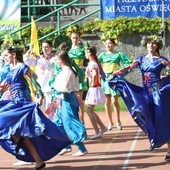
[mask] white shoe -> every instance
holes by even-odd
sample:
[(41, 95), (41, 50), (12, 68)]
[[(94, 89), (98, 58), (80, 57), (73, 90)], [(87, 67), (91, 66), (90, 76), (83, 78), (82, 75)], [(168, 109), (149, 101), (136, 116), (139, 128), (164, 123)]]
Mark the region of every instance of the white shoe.
[(35, 162), (27, 162), (23, 161), (19, 161), (15, 163), (13, 163), (13, 166), (19, 166), (26, 165), (30, 165), (34, 163)]
[(61, 150), (58, 154), (58, 155), (62, 155), (68, 153), (72, 151), (72, 149), (67, 149), (65, 148)]
[(109, 124), (108, 129), (108, 130), (112, 130), (112, 129), (114, 125), (115, 124)]
[(101, 133), (100, 131), (101, 135), (107, 131), (108, 131), (108, 128), (105, 127), (102, 131), (101, 129)]
[(78, 156), (76, 157), (80, 156), (83, 156), (88, 153), (88, 151), (82, 152), (80, 152), (80, 151), (76, 153), (71, 156)]
[(117, 123), (117, 125), (116, 125), (118, 130), (122, 130), (122, 126), (121, 123)]
[(101, 132), (91, 137), (90, 139), (93, 139), (100, 138), (102, 134), (101, 133)]

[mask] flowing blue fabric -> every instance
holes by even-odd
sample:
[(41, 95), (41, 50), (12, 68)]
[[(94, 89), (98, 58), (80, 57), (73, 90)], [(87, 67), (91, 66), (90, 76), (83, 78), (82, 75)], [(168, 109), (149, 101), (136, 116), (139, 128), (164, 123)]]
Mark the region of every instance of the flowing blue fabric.
[[(16, 155), (15, 149), (16, 145), (10, 135), (14, 135), (18, 137), (30, 138), (31, 140), (34, 144), (41, 158), (45, 161), (50, 159), (54, 156), (58, 154), (61, 150), (69, 144), (71, 143), (70, 141), (65, 134), (64, 134), (57, 128), (55, 124), (50, 121), (41, 111), (38, 107), (36, 103), (32, 102), (28, 102), (22, 103), (24, 102), (5, 101), (1, 101), (0, 104), (1, 109), (0, 110), (0, 145), (8, 152), (14, 155)], [(31, 162), (35, 161), (34, 160), (27, 149), (22, 145), (17, 157), (20, 160)]]
[(124, 80), (117, 80), (115, 81), (113, 80), (109, 82), (109, 85), (117, 90), (118, 90), (126, 105), (132, 117), (137, 124), (145, 133), (149, 138), (152, 142), (155, 137), (155, 130), (153, 125), (151, 113), (152, 113), (152, 108), (151, 106), (152, 104), (148, 95), (144, 89), (143, 88), (130, 83)]
[(82, 142), (87, 138), (87, 135), (86, 130), (84, 126), (79, 119), (79, 114), (78, 116), (79, 109), (79, 105), (77, 99), (74, 94), (75, 93), (63, 93), (57, 92), (57, 95), (61, 95), (62, 97), (60, 98), (61, 106), (62, 106), (61, 108), (57, 108), (56, 113), (52, 121), (58, 126), (65, 131), (70, 139), (73, 143), (74, 144)]
[(169, 103), (170, 95), (170, 76), (160, 79), (160, 73), (164, 66), (158, 58), (154, 59), (150, 62), (148, 62), (148, 58), (142, 56), (137, 59), (139, 62), (139, 67), (142, 73), (143, 81), (143, 87), (138, 86), (130, 83), (124, 79), (120, 80), (112, 79), (109, 83), (110, 87), (115, 89), (119, 91), (132, 117), (139, 127), (145, 132), (148, 137), (152, 147), (155, 148), (160, 147), (164, 144), (170, 142), (170, 101)]
[[(23, 64), (19, 67), (11, 71), (7, 76), (7, 81), (11, 88), (10, 93), (11, 91), (11, 96), (13, 100), (0, 101), (0, 144), (4, 150), (16, 156), (16, 145), (11, 135), (13, 135), (19, 138), (28, 138), (32, 141), (42, 160), (45, 161), (50, 159), (56, 155), (64, 148), (70, 144), (71, 142), (67, 136), (67, 135), (62, 132), (54, 123), (49, 120), (39, 108), (37, 103), (31, 101), (31, 99), (28, 87), (25, 84), (24, 75), (29, 67)], [(22, 144), (17, 155), (17, 159), (29, 162), (33, 162), (35, 161), (26, 147)]]

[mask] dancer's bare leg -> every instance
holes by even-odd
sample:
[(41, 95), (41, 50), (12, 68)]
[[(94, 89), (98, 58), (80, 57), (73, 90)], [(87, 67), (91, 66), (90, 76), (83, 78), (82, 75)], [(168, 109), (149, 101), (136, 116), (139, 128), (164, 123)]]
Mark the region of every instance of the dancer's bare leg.
[(111, 95), (105, 95), (106, 103), (105, 104), (105, 108), (106, 114), (108, 118), (109, 123), (108, 128), (108, 130), (111, 130), (114, 123), (113, 124), (112, 114), (112, 110), (111, 106), (112, 100), (111, 99)]
[(120, 111), (119, 100), (118, 102), (119, 97), (117, 96), (113, 97), (112, 96), (113, 106), (113, 107), (115, 114), (117, 122), (117, 123), (121, 123), (120, 118)]
[(93, 113), (96, 119), (97, 123), (100, 127), (101, 131), (105, 130), (106, 128), (106, 127), (103, 123), (98, 115), (94, 112)]
[(120, 117), (120, 110), (119, 99), (118, 101), (119, 97), (118, 96), (114, 96), (113, 98), (112, 96), (113, 106), (113, 107), (116, 119), (117, 123), (117, 125), (116, 125), (118, 130), (122, 130), (122, 127)]
[[(84, 104), (83, 100), (82, 100), (82, 104), (80, 105), (79, 110), (80, 116), (79, 114), (80, 118), (80, 121), (84, 124), (85, 124), (84, 115)], [(81, 99), (82, 99), (83, 95), (83, 91), (81, 90), (78, 92), (77, 93)]]
[[(35, 147), (29, 138), (24, 138), (23, 143), (26, 147), (34, 159), (36, 163), (36, 167), (40, 167), (38, 166), (42, 165), (43, 162), (38, 153)], [(12, 136), (12, 137), (17, 144), (19, 140), (19, 138), (15, 136), (14, 136)]]
[(94, 106), (90, 105), (88, 105), (87, 108), (87, 113), (89, 117), (91, 123), (94, 129), (96, 134), (98, 134), (100, 132), (98, 127), (96, 118), (94, 114)]

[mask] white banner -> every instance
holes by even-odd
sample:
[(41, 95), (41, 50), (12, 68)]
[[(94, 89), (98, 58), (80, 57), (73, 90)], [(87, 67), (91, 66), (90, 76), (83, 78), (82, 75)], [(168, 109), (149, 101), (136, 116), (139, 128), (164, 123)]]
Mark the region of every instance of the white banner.
[[(13, 31), (19, 28), (21, 24), (21, 0), (0, 0), (1, 1), (0, 4), (0, 37), (2, 37), (7, 34), (8, 34)], [(18, 35), (14, 35), (14, 38), (17, 39), (19, 35), (17, 34)]]

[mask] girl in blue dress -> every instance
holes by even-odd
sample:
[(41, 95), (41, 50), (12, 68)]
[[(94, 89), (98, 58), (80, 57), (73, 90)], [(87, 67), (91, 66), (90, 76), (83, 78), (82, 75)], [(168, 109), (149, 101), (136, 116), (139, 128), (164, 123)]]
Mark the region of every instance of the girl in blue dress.
[(19, 49), (15, 48), (10, 48), (4, 52), (6, 62), (12, 65), (12, 68), (3, 83), (1, 83), (0, 87), (4, 92), (7, 88), (10, 92), (10, 100), (0, 101), (0, 144), (4, 150), (16, 156), (20, 160), (28, 162), (36, 162), (35, 170), (40, 170), (46, 166), (45, 161), (50, 159), (56, 155), (66, 146), (71, 143), (67, 136), (58, 129), (55, 124), (50, 121), (43, 113), (38, 106), (42, 104), (43, 94), (39, 85), (35, 80), (32, 75), (32, 73), (28, 66), (23, 63), (23, 57), (22, 53)]
[(125, 80), (118, 80), (114, 79), (109, 82), (110, 86), (114, 89), (119, 91), (127, 106), (134, 120), (143, 131), (145, 132), (149, 139), (150, 143), (150, 152), (155, 148), (161, 147), (163, 144), (167, 143), (168, 148), (167, 150), (167, 154), (165, 158), (166, 161), (170, 161), (170, 135), (169, 131), (170, 127), (170, 105), (169, 101), (170, 97), (170, 76), (167, 74), (166, 76), (162, 76), (162, 70), (166, 68), (169, 69), (170, 67), (170, 61), (165, 57), (160, 55), (159, 51), (162, 46), (162, 39), (155, 35), (153, 36), (143, 37), (141, 43), (147, 47), (148, 54), (137, 57), (137, 59), (130, 66), (116, 72), (115, 74), (119, 76), (123, 76), (134, 68), (138, 67), (142, 73), (143, 87), (140, 87), (130, 83)]

